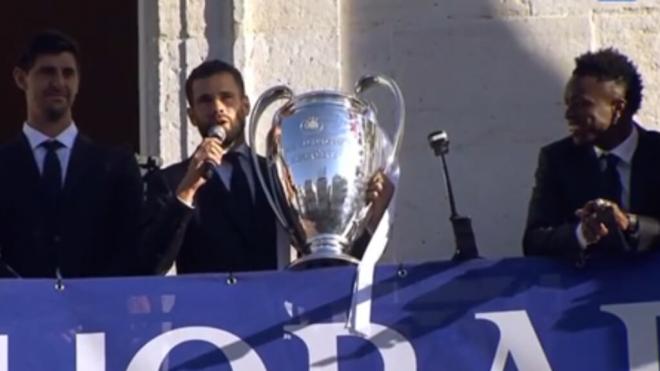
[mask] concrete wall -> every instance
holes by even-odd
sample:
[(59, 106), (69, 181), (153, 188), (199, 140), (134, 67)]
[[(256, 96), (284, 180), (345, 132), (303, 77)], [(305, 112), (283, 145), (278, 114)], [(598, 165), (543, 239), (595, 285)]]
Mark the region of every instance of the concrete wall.
[(192, 153), (200, 139), (195, 127), (191, 127), (186, 114), (185, 80), (191, 70), (205, 59), (218, 58), (231, 61), (233, 57), (234, 32), (233, 5), (231, 0), (142, 0), (138, 2), (140, 17), (140, 21), (141, 109), (141, 145), (143, 154), (160, 156), (165, 164), (176, 162)]
[[(441, 177), (440, 163), (427, 146), (426, 135), (435, 128), (448, 131), (452, 144), (448, 160), (460, 212), (472, 216), (482, 254), (490, 257), (520, 255), (520, 240), (539, 146), (566, 135), (561, 97), (564, 84), (573, 66), (573, 58), (586, 50), (615, 45), (637, 62), (646, 82), (645, 100), (639, 118), (650, 129), (660, 129), (659, 93), (660, 39), (660, 3), (654, 0), (627, 2), (599, 2), (595, 0), (289, 0), (241, 0), (227, 1), (199, 0), (159, 0), (157, 44), (158, 78), (149, 85), (158, 97), (158, 109), (147, 129), (152, 149), (171, 163), (190, 152), (198, 139), (188, 126), (181, 108), (185, 102), (179, 92), (187, 72), (206, 56), (219, 56), (232, 59), (245, 75), (248, 92), (254, 101), (263, 90), (275, 84), (285, 84), (300, 92), (323, 88), (348, 90), (359, 76), (365, 73), (385, 73), (397, 79), (407, 100), (408, 126), (401, 160), (402, 174), (393, 241), (385, 260), (417, 260), (447, 258), (453, 250), (453, 238), (447, 217), (449, 212)], [(383, 126), (393, 129), (388, 94), (376, 92), (371, 96), (379, 107)]]
[(453, 238), (447, 218), (449, 211), (441, 176), (439, 160), (433, 156), (425, 138), (431, 130), (445, 129), (451, 138), (451, 151), (448, 159), (459, 211), (472, 216), (479, 246), (486, 257), (520, 255), (521, 235), (539, 147), (566, 134), (563, 116), (562, 92), (564, 84), (572, 69), (574, 57), (588, 50), (608, 46), (616, 46), (638, 63), (646, 83), (645, 101), (639, 117), (649, 128), (660, 129), (658, 105), (660, 49), (660, 3), (656, 1), (619, 2), (600, 3), (594, 0), (470, 0), (418, 0), (414, 1), (344, 0), (341, 4), (343, 81), (346, 85), (364, 73), (380, 71), (394, 76), (400, 83), (408, 104), (408, 130), (403, 149), (401, 191), (389, 259), (417, 260), (449, 256), (453, 248)]

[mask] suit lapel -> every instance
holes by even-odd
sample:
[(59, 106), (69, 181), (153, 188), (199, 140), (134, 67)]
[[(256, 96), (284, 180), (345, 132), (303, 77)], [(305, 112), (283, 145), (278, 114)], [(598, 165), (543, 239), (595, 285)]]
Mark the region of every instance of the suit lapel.
[(88, 168), (95, 166), (104, 166), (100, 161), (96, 161), (93, 157), (93, 152), (91, 149), (91, 142), (85, 137), (79, 134), (77, 136), (72, 149), (70, 155), (65, 176), (63, 195), (66, 199), (70, 195), (75, 194), (77, 188), (80, 183), (88, 172)]
[(33, 185), (35, 190), (39, 183), (41, 178), (33, 152), (25, 135), (21, 134), (13, 144), (14, 150), (11, 151), (15, 153), (15, 166), (14, 170), (17, 175), (26, 180), (23, 184)]
[(20, 187), (16, 187), (17, 199), (21, 200), (21, 206), (28, 210), (30, 215), (41, 215), (40, 207), (43, 200), (40, 197), (44, 194), (39, 190), (41, 177), (31, 148), (27, 139), (24, 134), (20, 134), (18, 138), (11, 144), (12, 148), (9, 152), (13, 154), (12, 168), (11, 172), (17, 179), (16, 184), (20, 184)]
[(638, 126), (639, 139), (638, 144), (633, 156), (632, 163), (630, 185), (630, 207), (632, 212), (639, 212), (644, 209), (649, 203), (645, 196), (657, 194), (658, 189), (649, 189), (649, 187), (658, 187), (660, 176), (657, 175), (657, 162), (659, 149), (653, 148), (652, 144), (648, 142), (648, 135), (645, 130)]
[[(251, 231), (251, 226), (247, 224), (239, 217), (240, 213), (239, 208), (244, 206), (237, 204), (224, 184), (216, 172), (202, 188), (199, 196), (200, 200), (199, 204), (207, 209), (202, 212), (207, 213), (221, 213), (247, 241), (252, 242), (254, 237)], [(204, 219), (215, 220), (222, 219), (211, 216), (212, 217)]]
[(566, 164), (565, 164), (568, 174), (565, 178), (571, 182), (567, 191), (569, 196), (573, 198), (573, 207), (581, 207), (588, 201), (599, 197), (601, 188), (599, 162), (594, 150), (589, 146), (573, 146)]

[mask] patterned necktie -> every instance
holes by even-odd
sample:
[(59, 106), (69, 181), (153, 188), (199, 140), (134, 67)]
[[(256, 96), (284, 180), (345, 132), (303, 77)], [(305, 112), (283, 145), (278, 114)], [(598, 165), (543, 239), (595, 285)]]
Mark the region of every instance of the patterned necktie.
[(603, 197), (616, 203), (621, 207), (621, 202), (622, 186), (620, 176), (617, 168), (620, 158), (613, 154), (605, 154), (600, 158), (604, 163), (604, 169), (602, 173), (603, 177)]

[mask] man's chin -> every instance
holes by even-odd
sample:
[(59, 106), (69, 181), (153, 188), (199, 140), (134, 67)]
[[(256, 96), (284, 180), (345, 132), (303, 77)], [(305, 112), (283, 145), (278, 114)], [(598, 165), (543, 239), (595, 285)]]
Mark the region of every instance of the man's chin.
[(594, 138), (592, 136), (588, 135), (572, 133), (571, 138), (574, 144), (577, 145), (588, 145), (593, 143), (594, 142)]
[(52, 122), (57, 121), (59, 121), (65, 115), (67, 111), (66, 108), (54, 108), (54, 107), (46, 110), (46, 116), (48, 120)]

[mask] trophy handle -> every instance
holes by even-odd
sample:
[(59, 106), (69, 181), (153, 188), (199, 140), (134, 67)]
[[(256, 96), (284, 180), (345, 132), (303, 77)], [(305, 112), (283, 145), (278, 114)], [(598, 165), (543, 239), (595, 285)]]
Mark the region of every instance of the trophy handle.
[(405, 104), (403, 96), (399, 87), (393, 79), (384, 75), (365, 75), (359, 79), (355, 86), (355, 94), (359, 96), (365, 91), (375, 85), (380, 85), (389, 88), (394, 97), (396, 105), (395, 117), (397, 118), (397, 129), (394, 137), (392, 153), (388, 157), (386, 163), (386, 172), (390, 170), (398, 156), (400, 151), (404, 134), (405, 120)]
[(258, 122), (265, 109), (278, 99), (286, 99), (291, 100), (294, 96), (293, 90), (285, 86), (276, 86), (265, 91), (258, 99), (245, 129), (246, 143), (251, 150), (250, 152), (256, 175), (263, 190), (266, 198), (278, 220), (285, 228), (289, 228), (285, 218), (284, 214), (278, 203), (277, 204), (271, 190), (266, 182), (259, 163), (257, 153), (255, 149), (255, 142)]

